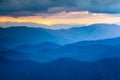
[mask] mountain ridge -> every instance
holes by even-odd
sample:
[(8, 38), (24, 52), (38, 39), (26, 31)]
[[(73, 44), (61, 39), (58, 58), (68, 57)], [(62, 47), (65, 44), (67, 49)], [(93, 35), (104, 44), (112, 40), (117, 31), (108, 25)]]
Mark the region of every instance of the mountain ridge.
[[(97, 80), (95, 79), (100, 80), (119, 80), (120, 78), (119, 74), (120, 72), (120, 68), (119, 70), (120, 64), (120, 58), (113, 58), (101, 60), (93, 62), (82, 62), (71, 59), (62, 58), (48, 63), (43, 63), (27, 61), (16, 61), (7, 60), (3, 63), (0, 64), (0, 76), (2, 80), (6, 80), (10, 79), (15, 80), (27, 80), (25, 79), (34, 80), (52, 80), (57, 80), (61, 79), (68, 80)], [(15, 70), (17, 71), (12, 71)]]
[[(53, 43), (49, 42), (45, 42), (50, 44), (48, 45), (42, 45), (46, 43), (44, 43), (33, 45), (28, 45), (26, 46), (22, 45), (12, 49), (14, 51), (16, 51), (21, 53), (21, 55), (15, 57), (18, 57), (18, 59), (22, 58), (23, 55), (23, 58), (35, 60), (41, 61), (45, 62), (43, 61), (49, 61), (54, 60), (58, 58), (65, 57), (72, 58), (77, 60), (88, 61), (92, 61), (104, 58), (115, 57), (120, 57), (119, 52), (120, 54), (120, 41), (119, 43), (120, 38), (115, 38), (113, 39), (107, 40), (85, 41), (80, 41), (76, 43), (63, 45), (57, 45)], [(10, 53), (8, 52), (10, 51), (6, 52), (6, 54)], [(9, 55), (4, 55), (7, 56), (9, 57)], [(12, 53), (15, 54), (14, 52)], [(1, 53), (3, 53), (2, 51)], [(11, 59), (11, 56), (10, 57)]]
[(18, 27), (1, 28), (0, 29), (0, 43), (1, 43), (0, 45), (7, 46), (7, 44), (9, 44), (8, 47), (11, 48), (9, 47), (14, 47), (18, 45), (27, 44), (36, 44), (46, 42), (53, 42), (57, 44), (64, 45), (64, 44), (68, 44), (80, 41), (88, 41), (95, 40), (108, 39), (113, 38), (120, 37), (120, 27), (116, 25), (112, 24), (94, 24), (92, 25), (91, 25), (83, 27), (72, 28), (68, 29), (54, 30), (47, 29), (41, 28), (29, 28), (24, 26)]

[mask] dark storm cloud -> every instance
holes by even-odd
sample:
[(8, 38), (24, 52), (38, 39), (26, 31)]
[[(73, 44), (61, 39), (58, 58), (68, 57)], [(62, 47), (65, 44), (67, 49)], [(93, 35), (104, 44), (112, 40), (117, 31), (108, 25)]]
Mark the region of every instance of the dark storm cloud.
[(100, 13), (120, 13), (120, 0), (78, 0), (77, 4), (78, 8), (76, 9), (81, 10), (86, 10), (91, 12)]
[(86, 11), (98, 13), (120, 13), (120, 0), (0, 0), (0, 15), (5, 15), (17, 17), (18, 16), (26, 16), (33, 15), (37, 13), (53, 13), (63, 11)]

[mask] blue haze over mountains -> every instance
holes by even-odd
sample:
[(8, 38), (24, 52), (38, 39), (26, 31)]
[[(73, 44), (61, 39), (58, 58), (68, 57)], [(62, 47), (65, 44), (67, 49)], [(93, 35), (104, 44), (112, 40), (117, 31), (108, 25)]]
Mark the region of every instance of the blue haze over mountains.
[(95, 24), (83, 27), (79, 27), (67, 29), (54, 30), (39, 28), (29, 28), (24, 26), (18, 27), (0, 28), (0, 79), (3, 80), (120, 80), (120, 68), (119, 70), (120, 64), (120, 26), (112, 24)]
[(7, 47), (15, 47), (20, 45), (29, 44), (38, 44), (44, 42), (51, 42), (62, 45), (66, 44), (70, 44), (78, 41), (84, 41), (95, 40), (108, 39), (113, 38), (120, 37), (120, 27), (116, 25), (112, 24), (96, 24), (92, 25), (84, 27), (79, 27), (67, 29), (54, 30), (39, 28), (29, 28), (24, 26), (20, 27), (1, 28), (0, 29), (0, 40), (1, 46), (5, 46), (5, 48), (7, 44)]
[(106, 58), (116, 57), (120, 57), (119, 51), (120, 52), (119, 48), (120, 44), (120, 26), (112, 24), (95, 24), (91, 25), (83, 27), (76, 27), (68, 29), (53, 30), (41, 28), (29, 28), (24, 26), (14, 27), (4, 28), (0, 28), (0, 35), (1, 33), (0, 40), (0, 51), (1, 55), (7, 58), (15, 60), (30, 60), (44, 62), (48, 61), (47, 62), (57, 59), (65, 57), (70, 58), (81, 61), (92, 61), (101, 59)]

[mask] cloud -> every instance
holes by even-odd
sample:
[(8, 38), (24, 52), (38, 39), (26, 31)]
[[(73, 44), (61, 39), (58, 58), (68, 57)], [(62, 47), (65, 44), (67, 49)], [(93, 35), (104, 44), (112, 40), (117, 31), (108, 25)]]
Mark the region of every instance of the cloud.
[(113, 13), (111, 14), (116, 13), (120, 13), (120, 8), (119, 10), (120, 4), (120, 0), (103, 0), (105, 1), (99, 0), (78, 0), (77, 5), (78, 3), (78, 8), (77, 9), (81, 10), (85, 10), (96, 13)]
[(40, 13), (52, 12), (51, 13), (57, 12), (63, 8), (64, 7), (69, 7), (73, 6), (75, 2), (74, 1), (66, 0), (1, 0), (0, 3), (0, 15), (16, 16), (22, 16), (33, 15), (39, 12)]
[(115, 13), (120, 13), (120, 0), (103, 0), (105, 1), (99, 0), (0, 0), (0, 15), (3, 16), (12, 16), (16, 17), (21, 16), (27, 16), (36, 15), (38, 13), (47, 13), (51, 14), (60, 12), (65, 11), (69, 12), (70, 11), (87, 11), (95, 13), (108, 13), (112, 14)]
[[(69, 12), (64, 11), (62, 12), (61, 12), (49, 15), (50, 14), (46, 14), (48, 13), (41, 15), (43, 14), (38, 14), (35, 16), (26, 16), (18, 17), (2, 16), (0, 18), (0, 22), (10, 22), (25, 23), (29, 23), (27, 22), (34, 23), (48, 25), (64, 24), (71, 24), (69, 25), (74, 24), (83, 24), (87, 25), (101, 23), (116, 24), (120, 23), (120, 14), (113, 14), (97, 13), (91, 13), (87, 11), (70, 12)], [(43, 17), (44, 16), (46, 17)]]

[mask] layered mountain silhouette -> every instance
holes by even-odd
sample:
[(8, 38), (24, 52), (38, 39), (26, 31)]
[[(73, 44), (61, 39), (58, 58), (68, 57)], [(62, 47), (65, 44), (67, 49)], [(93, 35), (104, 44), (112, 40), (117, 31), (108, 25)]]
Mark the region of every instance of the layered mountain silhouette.
[(22, 60), (18, 61), (14, 60), (10, 60), (5, 58), (0, 58), (0, 79), (5, 80), (38, 80), (92, 80), (119, 80), (120, 78), (119, 73), (120, 75), (120, 58), (103, 59), (98, 61), (92, 62), (85, 62), (77, 61), (72, 59), (66, 58), (62, 58), (55, 60), (51, 62), (43, 63), (30, 61)]
[(28, 60), (38, 61), (42, 62), (51, 61), (59, 58), (66, 57), (81, 61), (93, 61), (105, 58), (120, 57), (120, 44), (119, 42), (120, 38), (112, 38), (110, 39), (101, 40), (87, 41), (81, 41), (70, 44), (63, 45), (59, 45), (55, 43), (51, 42), (46, 42), (34, 45), (22, 45), (15, 48), (10, 49), (6, 51), (7, 50), (3, 51), (0, 51), (0, 54), (3, 55), (5, 56), (3, 57), (6, 57), (10, 59), (21, 60), (23, 59)]
[(68, 29), (54, 30), (39, 28), (29, 28), (24, 26), (22, 27), (18, 27), (0, 28), (0, 80), (120, 80), (120, 49), (120, 26), (119, 26), (112, 24), (96, 24), (92, 25), (88, 25), (90, 26), (72, 28)]
[(32, 45), (45, 42), (53, 42), (57, 44), (63, 45), (64, 44), (69, 44), (80, 41), (83, 41), (88, 40), (86, 41), (93, 40), (98, 40), (112, 38), (120, 37), (120, 26), (112, 24), (95, 24), (93, 25), (86, 26), (82, 27), (79, 27), (67, 29), (54, 30), (39, 28), (29, 28), (24, 26), (20, 27), (21, 26), (6, 28), (0, 28), (0, 44), (1, 42), (0, 46), (2, 46), (6, 47), (11, 48), (22, 45), (27, 44), (34, 44)]
[(56, 49), (60, 47), (60, 45), (50, 42), (43, 42), (45, 43), (35, 44), (37, 45), (33, 45), (27, 44), (29, 45), (25, 44), (27, 45), (22, 45), (15, 48), (15, 50), (20, 52), (27, 53), (36, 53), (40, 51), (40, 50), (47, 49)]

